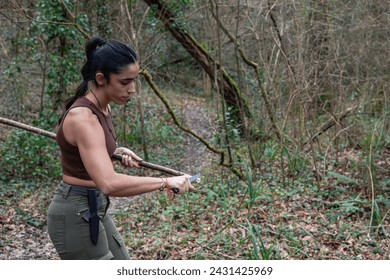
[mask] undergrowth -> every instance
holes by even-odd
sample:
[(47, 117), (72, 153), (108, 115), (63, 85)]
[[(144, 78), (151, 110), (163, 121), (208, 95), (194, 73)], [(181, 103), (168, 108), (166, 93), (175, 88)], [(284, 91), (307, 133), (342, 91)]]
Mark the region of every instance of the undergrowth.
[[(309, 174), (288, 181), (288, 188), (283, 188), (281, 175), (277, 173), (264, 179), (261, 170), (253, 171), (252, 181), (243, 182), (223, 171), (209, 171), (195, 192), (177, 197), (173, 200), (168, 200), (164, 193), (153, 193), (131, 205), (129, 213), (116, 213), (115, 217), (121, 226), (122, 232), (135, 259), (389, 259), (390, 247), (386, 229), (389, 224), (389, 218), (381, 215), (384, 231), (378, 231), (369, 237), (370, 228), (370, 199), (362, 193), (357, 193), (355, 186), (335, 180), (318, 185), (315, 178)], [(384, 211), (390, 208), (382, 207)]]

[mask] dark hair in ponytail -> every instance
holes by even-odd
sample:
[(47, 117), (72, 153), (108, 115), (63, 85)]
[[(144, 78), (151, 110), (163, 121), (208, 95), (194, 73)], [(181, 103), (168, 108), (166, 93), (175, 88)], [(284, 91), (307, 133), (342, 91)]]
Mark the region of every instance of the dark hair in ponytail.
[[(95, 78), (97, 72), (102, 72), (107, 81), (110, 81), (111, 74), (118, 74), (127, 66), (137, 62), (137, 55), (133, 49), (123, 43), (114, 40), (108, 41), (99, 36), (95, 36), (88, 41), (85, 46), (85, 51), (87, 59), (81, 70), (81, 73), (83, 80), (77, 88), (75, 95), (70, 98), (66, 101), (65, 109), (68, 110), (77, 99), (85, 95), (88, 90), (88, 85), (89, 81), (93, 81), (97, 85)], [(60, 119), (61, 122), (63, 116)]]

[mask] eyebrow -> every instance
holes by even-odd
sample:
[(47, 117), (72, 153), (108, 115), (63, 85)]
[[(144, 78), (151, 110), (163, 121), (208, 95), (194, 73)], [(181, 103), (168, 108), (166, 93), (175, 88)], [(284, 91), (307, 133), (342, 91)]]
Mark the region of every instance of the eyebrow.
[(139, 73), (136, 77), (132, 77), (122, 78), (119, 80), (124, 81), (129, 81), (137, 79), (139, 77)]

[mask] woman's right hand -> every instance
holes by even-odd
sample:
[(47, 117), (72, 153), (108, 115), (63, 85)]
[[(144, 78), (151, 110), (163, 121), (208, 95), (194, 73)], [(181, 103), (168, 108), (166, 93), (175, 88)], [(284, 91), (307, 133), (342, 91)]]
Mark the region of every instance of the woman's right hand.
[(165, 187), (172, 192), (175, 187), (178, 191), (179, 190), (178, 194), (182, 194), (190, 191), (194, 191), (195, 189), (190, 182), (189, 179), (192, 176), (188, 175), (181, 175), (183, 176), (170, 177), (165, 179)]

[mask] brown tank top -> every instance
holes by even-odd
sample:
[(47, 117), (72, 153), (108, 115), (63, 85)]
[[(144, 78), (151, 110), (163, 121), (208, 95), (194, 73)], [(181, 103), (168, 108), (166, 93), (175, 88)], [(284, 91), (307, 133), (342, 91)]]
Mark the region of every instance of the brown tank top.
[(105, 139), (107, 151), (110, 157), (114, 154), (116, 147), (116, 135), (113, 126), (112, 122), (111, 115), (106, 116), (89, 100), (85, 97), (80, 97), (82, 98), (77, 99), (71, 107), (65, 114), (59, 127), (56, 138), (58, 143), (60, 147), (62, 160), (62, 168), (63, 174), (81, 179), (88, 180), (92, 180), (88, 173), (83, 163), (79, 152), (78, 147), (71, 144), (66, 140), (63, 130), (63, 122), (66, 116), (70, 109), (77, 107), (86, 107), (92, 110), (93, 113), (97, 116), (100, 123), (103, 129), (105, 135)]

